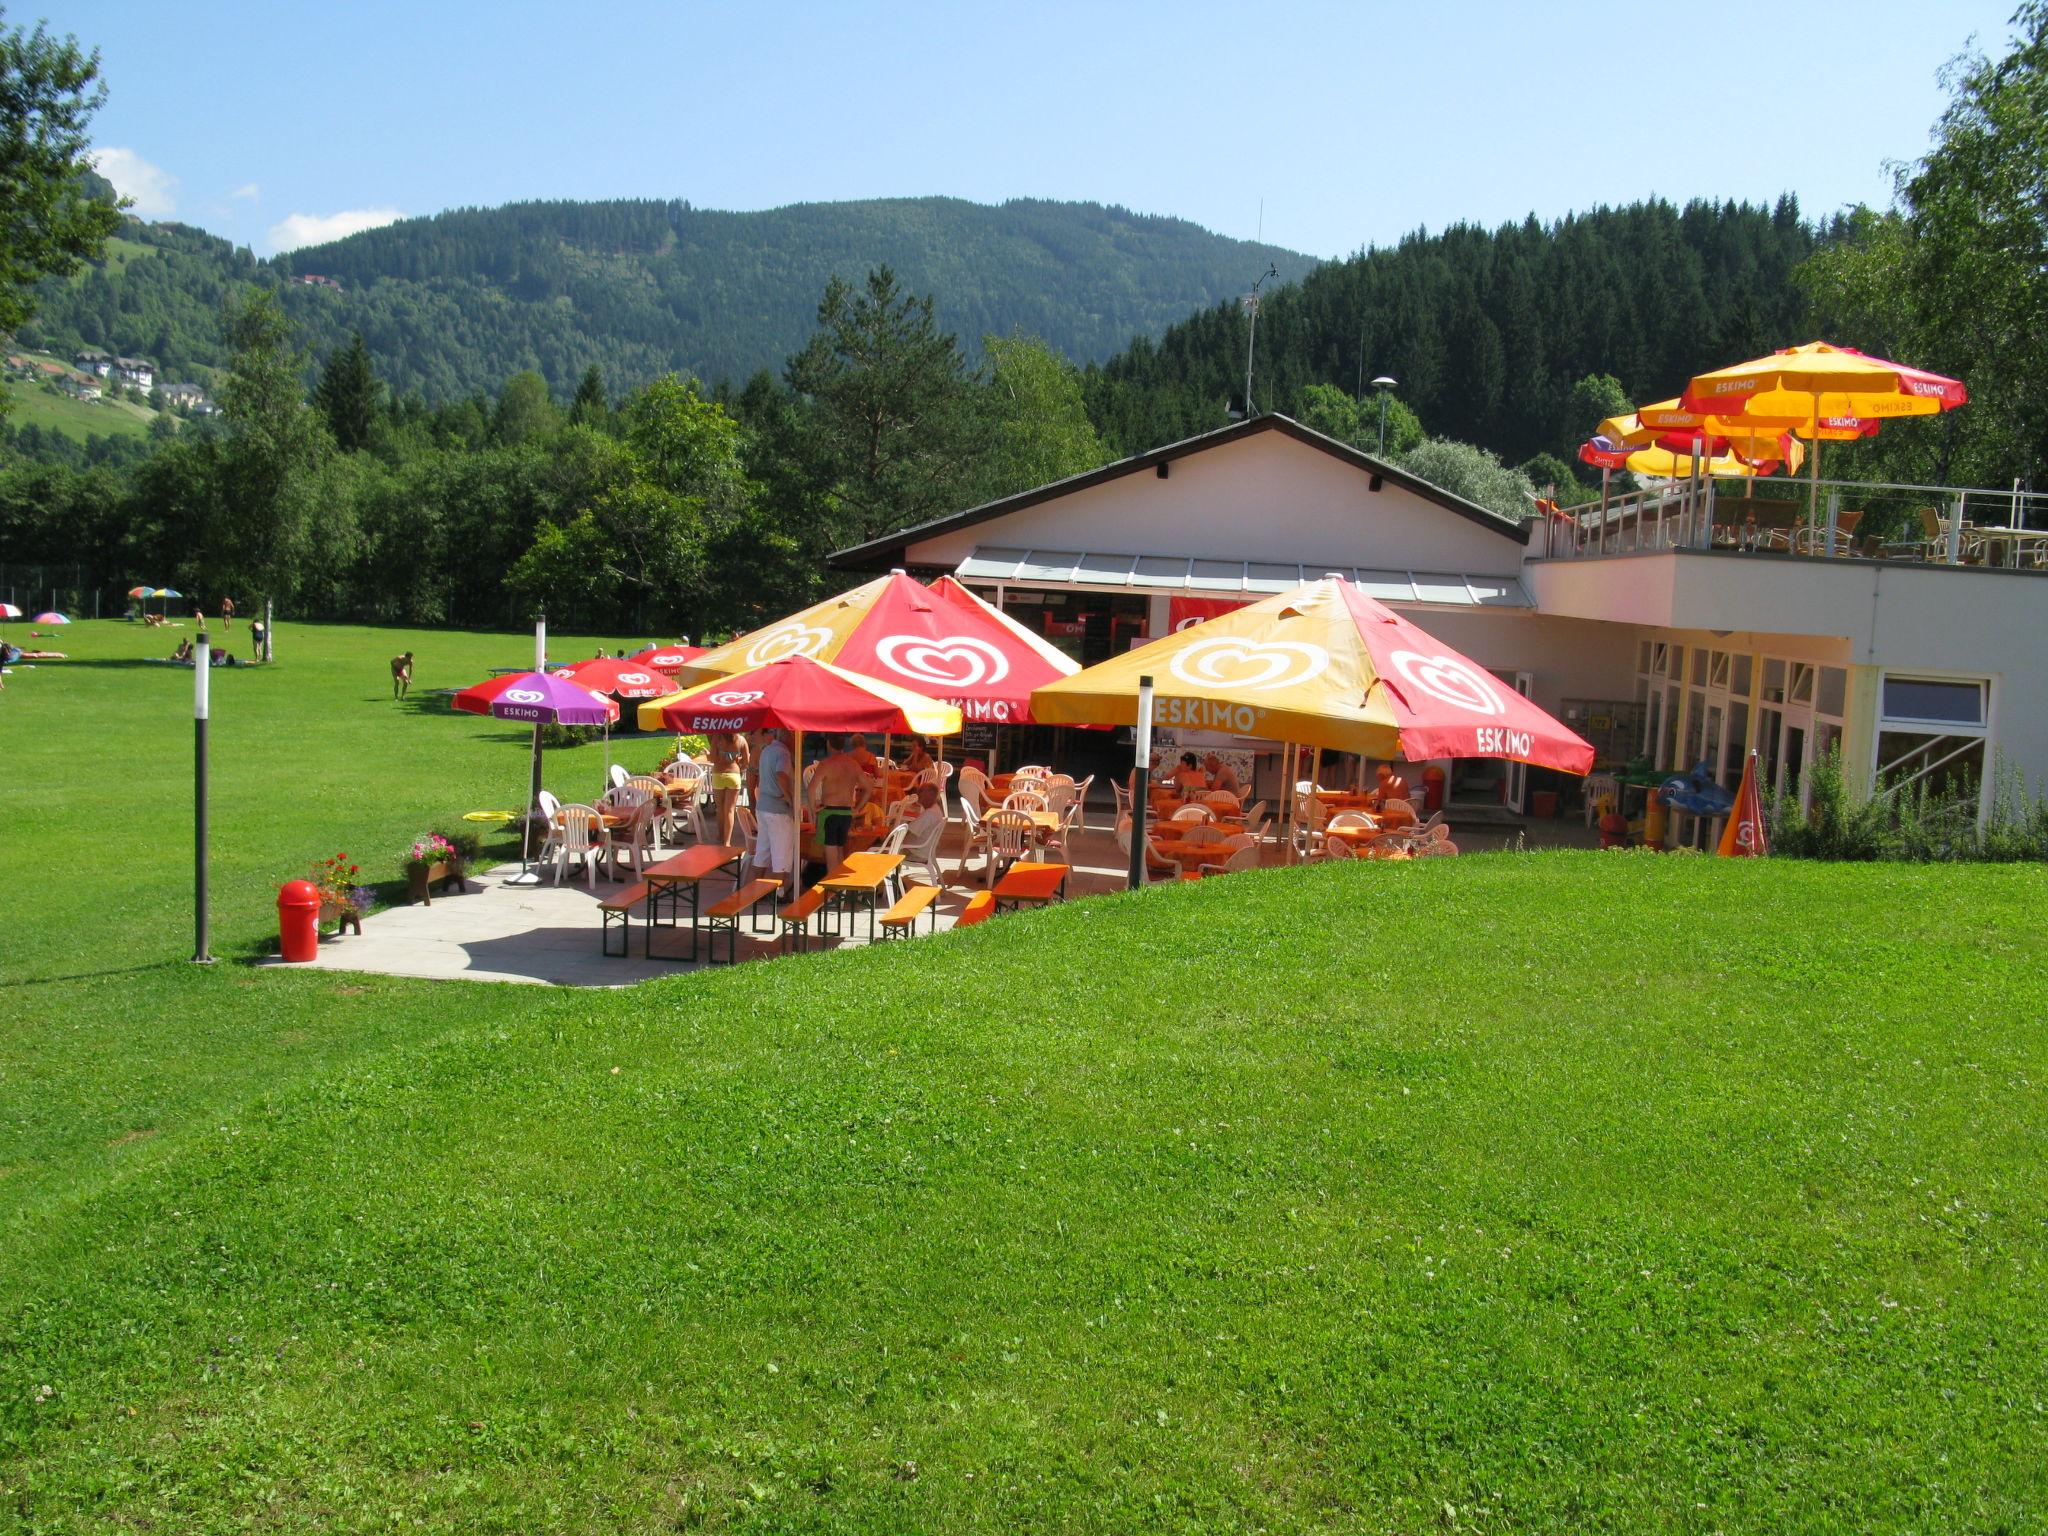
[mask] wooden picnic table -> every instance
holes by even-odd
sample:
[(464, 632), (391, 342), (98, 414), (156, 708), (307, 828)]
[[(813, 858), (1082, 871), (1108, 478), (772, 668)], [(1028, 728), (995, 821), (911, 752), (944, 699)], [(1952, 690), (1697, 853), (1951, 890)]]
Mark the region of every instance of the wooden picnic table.
[(1071, 867), (1065, 864), (1018, 860), (1012, 865), (993, 889), (996, 910), (1001, 911), (1006, 903), (1013, 907), (1027, 903), (1043, 905), (1061, 897)]
[(875, 939), (876, 910), (879, 894), (888, 880), (905, 861), (903, 854), (850, 853), (840, 869), (819, 882), (816, 888), (826, 892), (828, 903), (844, 908), (861, 896), (865, 895), (869, 921), (869, 940)]
[[(743, 847), (702, 843), (648, 866), (641, 877), (648, 888), (645, 951), (646, 958), (685, 959), (693, 963), (697, 957), (701, 881), (729, 867), (735, 879), (747, 850)], [(683, 890), (688, 889), (691, 908), (691, 942), (688, 957), (652, 955), (653, 931), (664, 903), (668, 913), (667, 926), (674, 927)]]

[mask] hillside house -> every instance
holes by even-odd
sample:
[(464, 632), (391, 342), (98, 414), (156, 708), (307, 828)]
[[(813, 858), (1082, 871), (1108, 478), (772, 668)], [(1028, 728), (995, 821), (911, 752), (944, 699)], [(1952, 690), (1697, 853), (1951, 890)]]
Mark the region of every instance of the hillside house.
[(166, 383), (155, 392), (157, 399), (167, 406), (175, 407), (200, 414), (200, 407), (211, 404), (203, 387), (195, 382)]
[(130, 357), (115, 357), (112, 363), (112, 377), (115, 382), (131, 386), (146, 394), (153, 393), (155, 371), (153, 363), (146, 359)]

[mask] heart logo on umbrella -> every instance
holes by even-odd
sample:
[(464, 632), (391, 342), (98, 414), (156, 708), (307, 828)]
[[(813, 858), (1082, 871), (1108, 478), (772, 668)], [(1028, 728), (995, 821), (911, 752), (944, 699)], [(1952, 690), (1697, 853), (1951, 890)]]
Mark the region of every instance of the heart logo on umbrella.
[(815, 657), (832, 639), (831, 630), (792, 623), (767, 632), (749, 648), (745, 659), (750, 666), (758, 666), (791, 656)]
[(1219, 637), (1196, 641), (1174, 655), (1167, 670), (1183, 681), (1201, 688), (1269, 691), (1309, 681), (1326, 670), (1331, 660), (1324, 648), (1307, 642), (1285, 641), (1262, 642)]
[(630, 686), (642, 686), (651, 684), (654, 680), (650, 674), (642, 672), (622, 672), (616, 674), (618, 682)]
[(675, 653), (659, 653), (649, 658), (650, 665), (666, 670), (686, 665), (687, 658)]
[(510, 703), (535, 704), (543, 702), (546, 696), (542, 691), (529, 689), (507, 689), (502, 697)]
[(916, 636), (891, 636), (876, 644), (876, 657), (896, 673), (918, 682), (949, 687), (973, 687), (1002, 680), (1009, 671), (1007, 660), (995, 645), (974, 637), (954, 635), (927, 640)]
[(705, 696), (705, 702), (720, 708), (740, 708), (760, 701), (764, 696), (763, 691), (718, 691)]
[(1391, 660), (1401, 676), (1418, 689), (1443, 703), (1469, 712), (1486, 715), (1505, 714), (1506, 705), (1496, 685), (1463, 660), (1443, 655), (1426, 657), (1416, 652), (1403, 649), (1392, 652)]

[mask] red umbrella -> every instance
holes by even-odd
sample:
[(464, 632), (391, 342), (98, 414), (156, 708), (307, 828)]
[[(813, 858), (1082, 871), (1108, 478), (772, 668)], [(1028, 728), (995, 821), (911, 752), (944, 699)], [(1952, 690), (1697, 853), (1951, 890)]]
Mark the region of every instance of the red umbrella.
[(689, 645), (651, 646), (636, 653), (628, 660), (659, 671), (672, 673), (687, 665), (705, 652), (707, 648)]
[(618, 658), (594, 658), (553, 669), (553, 675), (566, 679), (594, 692), (632, 701), (661, 697), (675, 691), (675, 680), (667, 674), (647, 663)]

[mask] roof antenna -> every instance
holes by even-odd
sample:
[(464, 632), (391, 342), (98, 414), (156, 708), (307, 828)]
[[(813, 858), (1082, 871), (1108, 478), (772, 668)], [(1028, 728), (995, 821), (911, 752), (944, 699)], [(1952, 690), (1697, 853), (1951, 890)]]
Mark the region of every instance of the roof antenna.
[(1246, 381), (1244, 399), (1245, 419), (1250, 420), (1254, 414), (1252, 395), (1253, 361), (1257, 321), (1260, 305), (1259, 289), (1267, 280), (1277, 276), (1277, 267), (1269, 262), (1268, 270), (1256, 280), (1251, 290), (1241, 301), (1250, 318), (1250, 325), (1248, 335)]

